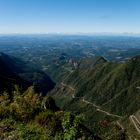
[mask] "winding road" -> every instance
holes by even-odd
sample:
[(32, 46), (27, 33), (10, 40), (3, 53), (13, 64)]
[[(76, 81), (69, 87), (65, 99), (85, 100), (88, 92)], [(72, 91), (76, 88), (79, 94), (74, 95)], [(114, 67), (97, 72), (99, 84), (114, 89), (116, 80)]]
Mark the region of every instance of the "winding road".
[(140, 134), (140, 121), (135, 117), (137, 116), (131, 115), (130, 118), (131, 123), (132, 122), (136, 129), (139, 134)]
[[(96, 108), (96, 111), (106, 114), (106, 115), (112, 117), (121, 118), (123, 117), (115, 114), (113, 114), (102, 109), (101, 108), (101, 107), (95, 104), (93, 104), (93, 103), (88, 101), (83, 98), (85, 97), (76, 97), (74, 93), (72, 95), (72, 99), (82, 99), (83, 102), (87, 104), (89, 104)], [(74, 92), (75, 92), (75, 89), (71, 86), (68, 85), (62, 82), (61, 81), (61, 85), (64, 87), (67, 87), (68, 88)]]
[[(96, 111), (106, 114), (106, 115), (112, 117), (121, 118), (123, 117), (115, 114), (113, 114), (102, 109), (101, 108), (101, 107), (95, 104), (93, 104), (93, 103), (86, 100), (85, 99), (84, 97), (76, 97), (74, 93), (70, 96), (72, 96), (72, 99), (82, 99), (83, 102), (87, 104), (92, 105), (95, 109), (96, 107)], [(132, 115), (129, 117), (131, 121), (135, 127), (138, 133), (140, 134), (140, 121), (135, 117), (137, 116)], [(67, 87), (68, 88), (74, 92), (75, 92), (75, 89), (73, 87), (63, 83), (62, 81), (61, 84), (63, 87)], [(117, 121), (117, 125), (121, 127), (120, 128), (124, 131), (125, 130), (123, 126)], [(127, 133), (129, 140), (132, 140), (132, 137), (128, 134)], [(136, 87), (139, 89), (140, 89), (140, 87)]]
[(140, 89), (140, 87), (135, 87), (138, 89)]
[[(125, 129), (125, 128), (121, 125), (119, 121), (117, 121), (117, 125), (121, 128), (124, 133)], [(126, 131), (126, 135), (127, 134), (129, 140), (133, 140), (129, 133)]]
[(66, 67), (62, 66), (62, 68), (71, 73), (74, 71)]

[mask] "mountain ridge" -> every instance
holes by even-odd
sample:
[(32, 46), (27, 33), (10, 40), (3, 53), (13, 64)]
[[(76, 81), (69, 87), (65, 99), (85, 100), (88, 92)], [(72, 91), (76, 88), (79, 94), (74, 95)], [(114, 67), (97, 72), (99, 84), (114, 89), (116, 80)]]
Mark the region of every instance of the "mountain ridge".
[[(90, 125), (96, 122), (97, 124), (101, 121), (107, 121), (111, 125), (116, 119), (121, 120), (123, 119), (112, 118), (110, 114), (115, 114), (113, 115), (121, 116), (121, 118), (129, 118), (129, 116), (136, 113), (140, 109), (140, 105), (139, 100), (140, 99), (138, 86), (139, 88), (140, 82), (139, 78), (140, 76), (140, 55), (134, 57), (126, 62), (124, 63), (119, 63), (104, 61), (100, 63), (94, 65), (94, 60), (93, 63), (93, 68), (91, 64), (85, 67), (80, 67), (73, 72), (74, 73), (69, 74), (65, 80), (61, 82), (63, 86), (60, 84), (49, 94), (56, 100), (56, 104), (65, 110), (74, 112), (75, 113), (84, 113), (88, 120), (87, 125), (92, 128), (94, 127)], [(100, 106), (101, 109), (96, 110), (96, 106)], [(83, 103), (83, 99), (85, 100)], [(98, 57), (97, 60), (98, 62)], [(67, 87), (72, 87), (70, 88)]]
[[(16, 81), (18, 82), (13, 82), (13, 84), (16, 84), (20, 85), (23, 89), (27, 89), (26, 88), (33, 85), (35, 88), (37, 92), (42, 92), (42, 94), (45, 94), (53, 88), (54, 88), (55, 84), (48, 75), (43, 72), (37, 68), (33, 64), (29, 63), (27, 63), (23, 61), (12, 56), (7, 55), (4, 53), (0, 53), (0, 71), (1, 75), (0, 76), (7, 79)], [(7, 87), (6, 85), (5, 90)], [(3, 82), (4, 81), (0, 82), (3, 83)]]

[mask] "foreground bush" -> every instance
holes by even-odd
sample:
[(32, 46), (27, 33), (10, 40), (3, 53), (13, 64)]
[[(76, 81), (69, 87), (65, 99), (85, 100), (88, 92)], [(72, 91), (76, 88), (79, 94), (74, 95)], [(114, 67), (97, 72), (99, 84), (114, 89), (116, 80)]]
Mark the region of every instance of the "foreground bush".
[(30, 140), (50, 140), (48, 139), (53, 140), (53, 139), (58, 140), (75, 140), (80, 138), (85, 139), (93, 139), (93, 134), (86, 128), (82, 125), (82, 118), (81, 116), (77, 116), (73, 114), (64, 112), (59, 109), (56, 105), (54, 99), (50, 97), (43, 97), (35, 93), (33, 87), (29, 87), (24, 93), (20, 93), (19, 90), (14, 91), (11, 97), (9, 94), (5, 92), (1, 95), (0, 96), (0, 139), (15, 140), (23, 139)]

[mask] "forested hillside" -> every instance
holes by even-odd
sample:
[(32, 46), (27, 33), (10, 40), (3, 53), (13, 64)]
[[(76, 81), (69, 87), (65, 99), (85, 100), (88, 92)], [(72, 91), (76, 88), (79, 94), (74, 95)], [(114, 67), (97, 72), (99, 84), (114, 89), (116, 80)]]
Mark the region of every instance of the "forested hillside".
[(74, 139), (72, 140), (83, 139), (100, 139), (95, 134), (86, 127), (83, 124), (83, 119), (82, 115), (75, 115), (71, 113), (62, 111), (55, 105), (55, 101), (50, 97), (45, 96), (45, 97), (42, 96), (36, 93), (35, 92), (33, 87), (29, 87), (24, 93), (22, 93), (17, 89), (13, 91), (12, 95), (12, 99), (7, 92), (5, 92), (0, 95), (0, 139), (3, 140), (7, 139), (8, 140), (23, 140), (21, 139), (36, 140), (38, 139), (43, 140), (54, 140), (52, 139), (59, 140), (67, 139), (69, 140)]
[[(5, 54), (1, 53), (0, 58), (0, 117), (0, 139), (3, 140), (7, 139), (8, 140), (20, 140), (24, 139), (37, 140), (37, 139), (44, 140), (48, 139), (53, 140), (53, 139), (58, 140), (69, 139), (67, 140), (76, 139), (74, 140), (83, 139), (101, 139), (83, 123), (85, 120), (83, 115), (76, 115), (70, 112), (66, 112), (57, 107), (54, 99), (44, 94), (44, 90), (48, 91), (53, 88), (54, 85), (50, 78), (47, 75), (45, 80), (42, 80), (45, 74), (43, 72), (39, 71), (35, 68), (27, 66), (21, 61), (15, 58), (13, 58)], [(39, 80), (38, 79), (42, 79), (40, 83), (37, 88), (36, 82), (35, 84), (33, 83)], [(33, 77), (31, 76), (39, 74), (37, 77), (30, 78)], [(31, 87), (27, 87), (31, 85)]]
[[(101, 57), (90, 59), (85, 59), (80, 61), (79, 67), (66, 78), (58, 85), (56, 87), (50, 94), (56, 101), (57, 105), (66, 110), (73, 111), (71, 112), (79, 113), (83, 112), (88, 120), (87, 125), (93, 129), (97, 126), (98, 127), (101, 122), (106, 122), (102, 130), (105, 135), (108, 130), (112, 129), (113, 124), (117, 125), (116, 121), (125, 122), (121, 120), (127, 120), (131, 115), (136, 113), (140, 108), (140, 101), (139, 103), (140, 97), (139, 95), (140, 91), (140, 78), (139, 80), (140, 74), (140, 56), (137, 56), (124, 63), (120, 63), (110, 62), (106, 61), (105, 59)], [(126, 125), (131, 123), (129, 120)], [(96, 122), (95, 126), (92, 125)]]
[(31, 63), (25, 62), (19, 59), (12, 56), (7, 55), (3, 53), (0, 53), (0, 72), (1, 86), (0, 84), (1, 92), (5, 91), (3, 90), (7, 90), (11, 89), (15, 84), (21, 85), (21, 88), (25, 89), (30, 86), (34, 85), (36, 91), (45, 95), (47, 92), (54, 88), (55, 84), (47, 74), (46, 74), (38, 68), (38, 67)]
[[(0, 53), (0, 93), (2, 100), (0, 103), (2, 113), (0, 115), (2, 119), (0, 120), (1, 126), (0, 130), (2, 137), (12, 135), (8, 131), (14, 123), (18, 125), (13, 125), (11, 133), (14, 133), (14, 138), (20, 139), (33, 138), (42, 139), (48, 138), (49, 128), (48, 124), (45, 124), (44, 131), (42, 131), (42, 127), (38, 126), (35, 118), (41, 113), (41, 117), (44, 115), (41, 110), (46, 108), (43, 103), (44, 100), (51, 97), (51, 102), (56, 102), (55, 108), (59, 109), (53, 112), (63, 112), (63, 119), (60, 120), (62, 131), (60, 132), (58, 127), (51, 124), (53, 129), (55, 126), (55, 134), (51, 135), (51, 139), (59, 138), (59, 133), (61, 139), (65, 137), (74, 139), (82, 138), (110, 140), (131, 140), (140, 138), (140, 101), (139, 103), (140, 97), (139, 95), (140, 91), (140, 55), (131, 58), (130, 52), (133, 55), (139, 53), (137, 45), (129, 50), (126, 46), (123, 48), (116, 47), (116, 50), (106, 47), (101, 49), (101, 47), (91, 47), (89, 42), (80, 38), (73, 40), (70, 39), (66, 40), (50, 40), (47, 42), (41, 42), (40, 38), (34, 37), (34, 41), (26, 38), (23, 42), (19, 39), (14, 41), (12, 48), (8, 47), (9, 43), (4, 41), (0, 43), (3, 47), (0, 48), (1, 49), (9, 54)], [(70, 123), (65, 135), (63, 124), (65, 112), (68, 120), (72, 118), (72, 124)], [(35, 114), (32, 104), (32, 100), (34, 100), (34, 94), (41, 104), (37, 111)], [(111, 56), (113, 55), (112, 51), (119, 52), (119, 51), (123, 54), (120, 60), (116, 58), (121, 54), (117, 53), (115, 59)], [(25, 95), (30, 91), (32, 91), (31, 99), (25, 101)], [(28, 123), (21, 119), (23, 114), (29, 118)], [(79, 127), (75, 122), (77, 117), (81, 120), (82, 115), (82, 120)], [(93, 42), (97, 45), (105, 43), (101, 38), (97, 42)], [(16, 100), (16, 109), (12, 110), (11, 104), (15, 104)], [(117, 38), (108, 38), (109, 40), (106, 45), (111, 43), (111, 40)], [(24, 129), (28, 130), (27, 126), (29, 126), (29, 132), (31, 131), (28, 137), (28, 133)], [(24, 127), (19, 129), (19, 125), (24, 123)], [(120, 38), (118, 38), (118, 44), (122, 44)], [(55, 124), (58, 122), (54, 119), (51, 123)], [(31, 45), (25, 47), (26, 41)], [(20, 42), (22, 45), (21, 49), (19, 46)], [(27, 90), (27, 87), (34, 87)], [(22, 108), (25, 104), (26, 109)], [(33, 47), (38, 45), (41, 47)], [(50, 110), (54, 110), (52, 106)], [(8, 121), (12, 120), (12, 124)], [(32, 131), (30, 128), (33, 125)], [(26, 99), (30, 98), (29, 95)], [(105, 56), (104, 53), (108, 53)], [(18, 42), (14, 45), (16, 41)], [(134, 51), (129, 51), (134, 49)], [(19, 134), (24, 133), (23, 135)]]

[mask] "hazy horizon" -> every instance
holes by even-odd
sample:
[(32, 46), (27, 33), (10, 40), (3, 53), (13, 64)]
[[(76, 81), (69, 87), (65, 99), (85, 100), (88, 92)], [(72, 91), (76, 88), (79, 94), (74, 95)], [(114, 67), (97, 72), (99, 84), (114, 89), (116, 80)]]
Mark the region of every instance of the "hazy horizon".
[(58, 32), (60, 33), (56, 32), (10, 32), (4, 33), (0, 32), (0, 35), (7, 35), (5, 36), (12, 35), (59, 35), (57, 36), (62, 35), (67, 35), (65, 36), (73, 35), (80, 36), (78, 35), (89, 36), (140, 36), (140, 33), (130, 33), (132, 32), (125, 33), (121, 32), (123, 33), (111, 32), (95, 32), (91, 33), (85, 32)]

